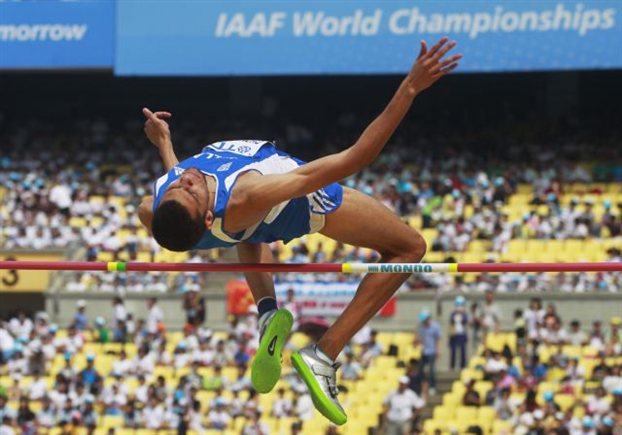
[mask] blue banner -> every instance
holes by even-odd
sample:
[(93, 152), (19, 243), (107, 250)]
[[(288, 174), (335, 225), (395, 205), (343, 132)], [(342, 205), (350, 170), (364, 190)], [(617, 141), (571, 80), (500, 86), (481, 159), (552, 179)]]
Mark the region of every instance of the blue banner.
[(115, 2), (111, 0), (84, 0), (62, 1), (55, 0), (7, 1), (0, 0), (0, 68), (28, 69), (41, 68), (47, 69), (58, 68), (112, 68), (115, 30), (114, 17)]
[(117, 15), (116, 73), (123, 75), (235, 75), (353, 73), (401, 73), (408, 69), (416, 55), (421, 38), (432, 42), (445, 35), (457, 40), (464, 57), (459, 71), (468, 72), (622, 68), (622, 2), (607, 0), (573, 1), (522, 0), (510, 1), (499, 0), (425, 1), (378, 0), (372, 1), (274, 0), (270, 1), (118, 0)]

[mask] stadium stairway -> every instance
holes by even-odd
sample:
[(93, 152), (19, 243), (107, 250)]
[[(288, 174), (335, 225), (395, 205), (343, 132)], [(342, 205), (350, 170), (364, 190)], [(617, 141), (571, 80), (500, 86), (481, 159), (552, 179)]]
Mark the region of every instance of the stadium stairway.
[(459, 379), (460, 375), (460, 371), (437, 371), (437, 383), (436, 394), (432, 396), (429, 396), (425, 406), (421, 413), (422, 421), (424, 421), (431, 418), (435, 407), (441, 404), (444, 394), (451, 391), (452, 389), (453, 382)]

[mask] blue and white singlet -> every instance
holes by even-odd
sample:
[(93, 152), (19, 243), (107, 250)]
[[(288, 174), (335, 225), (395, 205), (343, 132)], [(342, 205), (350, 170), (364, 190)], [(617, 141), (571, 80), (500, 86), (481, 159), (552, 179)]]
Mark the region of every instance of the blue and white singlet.
[(283, 202), (272, 208), (264, 219), (242, 232), (232, 234), (224, 232), (223, 223), (225, 211), (233, 187), (238, 176), (246, 171), (253, 170), (265, 175), (286, 173), (291, 171), (305, 163), (279, 150), (271, 142), (258, 140), (239, 140), (213, 143), (203, 148), (202, 152), (179, 163), (154, 183), (154, 213), (166, 190), (186, 169), (195, 168), (203, 173), (216, 179), (217, 183), (213, 213), (214, 219), (212, 228), (206, 232), (195, 248), (200, 249), (209, 249), (219, 247), (230, 247), (242, 241), (253, 243), (268, 243), (279, 240), (286, 242), (303, 235), (319, 231), (324, 226), (324, 215), (337, 209), (342, 202), (343, 190), (339, 184), (334, 183), (308, 195)]

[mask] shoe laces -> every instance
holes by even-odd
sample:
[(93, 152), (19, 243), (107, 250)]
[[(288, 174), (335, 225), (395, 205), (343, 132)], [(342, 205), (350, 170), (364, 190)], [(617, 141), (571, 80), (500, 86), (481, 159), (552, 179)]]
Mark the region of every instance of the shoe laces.
[(334, 370), (334, 371), (332, 376), (328, 377), (327, 378), (327, 383), (329, 392), (333, 398), (336, 398), (340, 392), (336, 381), (336, 373), (337, 369), (341, 366), (341, 363), (336, 363), (332, 366)]
[(315, 373), (323, 378), (326, 383), (327, 389), (332, 398), (336, 398), (339, 393), (336, 381), (336, 370), (342, 365), (339, 363), (335, 363), (332, 365), (324, 365), (314, 366), (313, 369)]

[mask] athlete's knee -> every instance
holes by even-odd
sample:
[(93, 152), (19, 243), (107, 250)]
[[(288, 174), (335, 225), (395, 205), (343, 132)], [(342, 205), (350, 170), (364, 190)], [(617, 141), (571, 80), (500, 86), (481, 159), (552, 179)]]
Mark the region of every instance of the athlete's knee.
[(413, 230), (411, 234), (403, 240), (398, 249), (395, 249), (393, 252), (387, 253), (382, 257), (388, 258), (399, 259), (399, 261), (411, 263), (415, 263), (421, 261), (425, 254), (427, 249), (427, 244), (424, 238), (417, 232)]
[(424, 257), (427, 250), (427, 243), (423, 237), (418, 232), (414, 232), (414, 233), (409, 239), (407, 245), (407, 249), (405, 253), (408, 257), (408, 262), (419, 262)]

